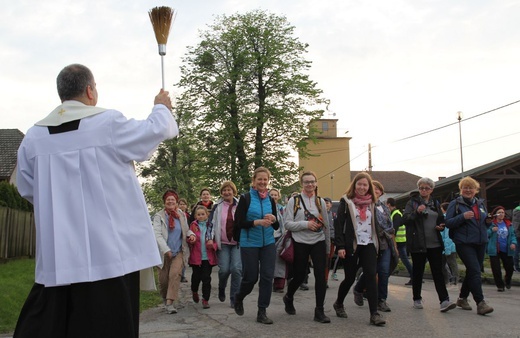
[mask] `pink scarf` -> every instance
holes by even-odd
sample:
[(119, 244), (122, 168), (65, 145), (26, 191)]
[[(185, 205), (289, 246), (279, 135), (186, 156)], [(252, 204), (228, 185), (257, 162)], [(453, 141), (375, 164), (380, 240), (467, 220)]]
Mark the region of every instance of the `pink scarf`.
[(363, 196), (361, 196), (356, 193), (355, 197), (352, 200), (356, 207), (359, 213), (361, 221), (365, 221), (367, 218), (366, 212), (368, 207), (372, 202), (372, 197), (369, 193)]
[(268, 190), (266, 190), (262, 192), (261, 192), (258, 190), (254, 188), (252, 189), (256, 190), (259, 195), (261, 199), (265, 199), (266, 198), (268, 194)]

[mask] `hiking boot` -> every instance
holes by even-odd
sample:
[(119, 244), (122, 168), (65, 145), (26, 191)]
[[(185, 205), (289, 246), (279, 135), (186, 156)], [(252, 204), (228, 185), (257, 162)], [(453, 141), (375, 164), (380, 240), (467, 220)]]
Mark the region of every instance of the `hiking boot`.
[(377, 313), (372, 314), (370, 318), (370, 324), (378, 326), (382, 326), (382, 325), (386, 324), (386, 322), (380, 314), (376, 312)]
[(385, 300), (380, 300), (378, 304), (378, 311), (385, 312), (391, 312), (391, 310), (387, 304)]
[(363, 297), (363, 293), (361, 292), (357, 292), (355, 289), (353, 292), (354, 296), (354, 300), (355, 304), (359, 306), (363, 306), (364, 304)]
[(456, 308), (456, 304), (450, 301), (451, 300), (446, 300), (442, 302), (441, 301), (440, 307), (440, 311), (442, 312), (446, 312), (455, 308)]
[(494, 311), (494, 309), (488, 305), (487, 304), (483, 299), (482, 301), (477, 304), (477, 314), (482, 315), (484, 315), (490, 313)]
[(269, 318), (267, 317), (265, 308), (258, 308), (257, 318), (257, 322), (264, 324), (273, 324), (273, 321)]
[(235, 313), (240, 316), (242, 316), (244, 313), (243, 301), (241, 300), (235, 299), (234, 306)]
[(468, 310), (471, 311), (472, 309), (472, 308), (469, 304), (467, 298), (458, 298), (456, 304), (456, 306), (460, 307), (464, 310)]
[(505, 288), (503, 287), (501, 287), (496, 290), (499, 292), (504, 292), (505, 290)]
[(287, 295), (287, 294), (283, 297), (283, 301), (285, 305), (285, 312), (290, 315), (295, 315), (296, 313), (293, 302), (293, 299), (290, 299)]
[(218, 297), (221, 302), (224, 302), (226, 300), (225, 289), (226, 288), (219, 288), (219, 290)]
[(314, 321), (321, 323), (330, 323), (330, 318), (325, 315), (323, 307), (319, 308), (317, 307), (315, 308)]
[(203, 299), (202, 300), (202, 305), (203, 309), (209, 309), (210, 307), (210, 306), (207, 300)]
[(423, 309), (422, 300), (423, 299), (417, 299), (419, 300), (414, 300), (413, 308), (418, 309)]
[(192, 292), (192, 298), (195, 303), (199, 303), (199, 296), (197, 292)]
[(510, 283), (505, 285), (506, 289), (509, 289), (507, 290), (511, 289), (511, 284)]
[(168, 314), (173, 314), (177, 313), (177, 309), (175, 307), (173, 303), (172, 304), (166, 305), (166, 310)]
[(348, 317), (343, 304), (338, 304), (336, 301), (333, 305), (333, 307), (336, 312), (337, 317), (343, 318), (347, 318)]
[(186, 283), (189, 281), (185, 278), (187, 277), (181, 277), (181, 283)]

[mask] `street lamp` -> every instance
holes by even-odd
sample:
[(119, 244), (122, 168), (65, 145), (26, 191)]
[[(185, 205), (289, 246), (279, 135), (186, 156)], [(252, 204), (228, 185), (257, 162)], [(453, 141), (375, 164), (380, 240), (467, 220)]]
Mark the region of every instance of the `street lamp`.
[(463, 168), (463, 158), (462, 141), (461, 124), (462, 116), (462, 112), (458, 110), (457, 115), (459, 130), (459, 137), (460, 151), (461, 169), (461, 175), (463, 176), (464, 169)]

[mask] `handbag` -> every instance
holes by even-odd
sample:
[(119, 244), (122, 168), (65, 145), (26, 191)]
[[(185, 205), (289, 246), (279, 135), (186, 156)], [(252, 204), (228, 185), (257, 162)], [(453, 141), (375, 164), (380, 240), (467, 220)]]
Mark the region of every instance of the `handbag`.
[(292, 235), (290, 231), (286, 231), (284, 235), (282, 236), (281, 241), (282, 248), (279, 255), (281, 259), (282, 259), (288, 263), (293, 263), (294, 259), (294, 245)]

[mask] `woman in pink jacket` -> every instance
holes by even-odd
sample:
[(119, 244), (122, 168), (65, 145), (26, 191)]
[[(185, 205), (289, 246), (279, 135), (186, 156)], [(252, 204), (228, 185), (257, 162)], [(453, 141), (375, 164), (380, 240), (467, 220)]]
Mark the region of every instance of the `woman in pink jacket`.
[(216, 242), (214, 241), (213, 226), (208, 220), (209, 212), (206, 207), (200, 205), (195, 208), (194, 215), (195, 219), (190, 226), (190, 230), (194, 233), (196, 238), (193, 242), (189, 243), (190, 251), (189, 265), (191, 266), (193, 271), (191, 281), (192, 298), (195, 303), (199, 303), (199, 298), (198, 291), (200, 283), (202, 282), (202, 304), (204, 309), (210, 308), (208, 301), (209, 301), (211, 290), (211, 279), (212, 267), (217, 265), (217, 258), (216, 254), (217, 246)]

